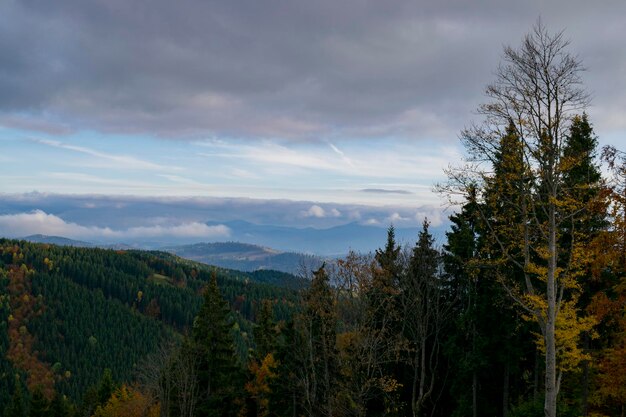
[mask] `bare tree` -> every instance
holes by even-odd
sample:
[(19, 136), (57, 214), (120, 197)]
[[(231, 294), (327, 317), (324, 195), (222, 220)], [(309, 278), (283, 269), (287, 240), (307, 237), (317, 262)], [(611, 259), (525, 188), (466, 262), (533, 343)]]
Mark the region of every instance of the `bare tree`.
[(160, 402), (160, 417), (169, 417), (170, 415), (173, 384), (172, 383), (172, 365), (178, 348), (173, 342), (165, 342), (157, 348), (155, 352), (148, 356), (143, 360), (138, 368), (138, 379), (146, 394), (150, 396), (152, 400)]
[(200, 389), (198, 384), (197, 369), (197, 356), (183, 347), (180, 352), (176, 355), (172, 368), (170, 377), (173, 391), (175, 394), (175, 402), (178, 406), (179, 415), (182, 417), (193, 417), (195, 414), (200, 395)]
[(561, 32), (552, 35), (539, 20), (517, 49), (505, 46), (503, 60), (496, 72), (496, 81), (485, 89), (489, 101), (479, 107), (478, 113), (484, 117), (484, 123), (472, 126), (461, 133), (461, 139), (470, 155), (470, 161), (464, 168), (448, 170), (450, 182), (439, 189), (445, 192), (468, 194), (471, 187), (488, 182), (491, 175), (488, 163), (494, 163), (500, 151), (501, 138), (507, 134), (506, 129), (512, 126), (521, 143), (522, 170), (527, 176), (518, 188), (520, 193), (509, 206), (515, 213), (519, 223), (510, 228), (508, 241), (500, 238), (495, 219), (483, 210), (483, 220), (507, 261), (521, 270), (525, 279), (522, 284), (503, 281), (509, 294), (539, 323), (545, 357), (545, 416), (556, 417), (556, 407), (561, 375), (557, 362), (559, 342), (557, 338), (557, 321), (571, 316), (573, 304), (569, 298), (576, 287), (575, 278), (576, 251), (572, 250), (565, 261), (559, 253), (558, 241), (563, 222), (575, 211), (571, 201), (564, 202), (563, 173), (569, 168), (562, 151), (573, 116), (584, 109), (590, 99), (582, 86), (580, 74), (584, 69), (580, 60), (566, 51), (569, 43)]

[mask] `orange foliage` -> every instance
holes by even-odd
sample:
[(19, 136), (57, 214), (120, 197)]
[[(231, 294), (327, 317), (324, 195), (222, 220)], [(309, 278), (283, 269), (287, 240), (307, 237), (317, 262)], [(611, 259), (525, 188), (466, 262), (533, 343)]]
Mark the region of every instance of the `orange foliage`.
[(271, 394), (270, 385), (271, 381), (275, 379), (277, 375), (274, 371), (278, 364), (271, 353), (268, 353), (259, 365), (258, 361), (253, 361), (248, 368), (252, 375), (252, 379), (245, 384), (245, 389), (255, 401), (257, 409), (256, 415), (259, 417), (265, 417), (269, 415), (269, 403), (268, 394)]
[(32, 295), (29, 276), (33, 273), (23, 265), (19, 268), (14, 265), (10, 267), (8, 272), (9, 282), (7, 289), (10, 296), (11, 315), (8, 320), (9, 347), (5, 356), (18, 368), (26, 372), (27, 376), (27, 386), (32, 393), (38, 387), (47, 399), (51, 400), (54, 394), (54, 374), (50, 365), (40, 360), (38, 352), (33, 350), (35, 338), (28, 330), (26, 323), (43, 312), (43, 306), (40, 301)]
[(160, 414), (160, 404), (152, 401), (145, 395), (136, 389), (124, 385), (115, 391), (111, 397), (104, 406), (99, 406), (96, 411), (93, 417), (117, 417), (121, 416), (128, 417), (158, 417)]

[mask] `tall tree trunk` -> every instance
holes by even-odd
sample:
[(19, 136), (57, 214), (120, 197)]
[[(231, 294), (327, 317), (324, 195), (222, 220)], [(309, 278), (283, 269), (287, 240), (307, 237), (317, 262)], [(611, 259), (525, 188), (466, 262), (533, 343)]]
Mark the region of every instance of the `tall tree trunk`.
[(477, 396), (478, 382), (477, 373), (474, 369), (472, 377), (472, 413), (473, 417), (477, 417)]
[(549, 237), (548, 246), (549, 257), (548, 262), (547, 285), (546, 299), (547, 303), (546, 322), (544, 335), (546, 352), (545, 399), (544, 409), (545, 417), (556, 417), (557, 395), (556, 346), (555, 324), (556, 320), (556, 261), (557, 257), (556, 248), (556, 209), (552, 201), (549, 207), (549, 218), (548, 233)]
[(539, 356), (539, 352), (536, 348), (535, 351), (535, 356), (534, 363), (535, 361), (534, 370), (533, 395), (533, 402), (536, 403), (539, 401), (539, 387), (540, 375)]
[[(582, 367), (583, 371), (582, 376), (582, 396), (581, 403), (582, 415), (586, 417), (588, 414), (589, 385), (590, 374), (589, 371), (589, 361), (586, 360), (582, 362)], [(590, 348), (590, 339), (589, 335), (586, 331), (583, 336), (583, 346), (585, 352), (589, 352)]]
[(502, 405), (503, 409), (502, 413), (503, 417), (508, 417), (509, 405), (509, 388), (510, 368), (510, 364), (507, 362), (504, 369), (503, 384), (503, 392), (502, 401), (503, 401)]
[(419, 351), (416, 351), (414, 361), (414, 371), (412, 389), (412, 399), (411, 403), (412, 411), (412, 416), (417, 417), (417, 397), (418, 383), (419, 375), (418, 377), (419, 369), (419, 360), (418, 362), (419, 355)]

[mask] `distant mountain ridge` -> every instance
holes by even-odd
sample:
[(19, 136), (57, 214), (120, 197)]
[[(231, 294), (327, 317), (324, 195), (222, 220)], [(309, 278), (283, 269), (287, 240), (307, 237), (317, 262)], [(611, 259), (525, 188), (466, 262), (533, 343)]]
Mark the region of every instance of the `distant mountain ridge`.
[[(298, 275), (304, 266), (307, 270), (317, 269), (323, 263), (324, 259), (315, 255), (293, 252), (285, 252), (262, 246), (248, 243), (232, 242), (207, 242), (158, 248), (182, 258), (206, 264), (239, 271), (252, 272), (262, 270), (273, 270)], [(38, 234), (24, 237), (23, 240), (35, 243), (53, 244), (60, 246), (65, 246), (91, 248), (97, 247), (105, 249), (124, 250), (139, 249), (148, 250), (152, 248), (144, 248), (122, 244), (99, 244), (77, 240), (59, 236), (51, 236)]]
[(141, 249), (143, 247), (136, 245), (134, 246), (123, 243), (104, 244), (82, 241), (60, 236), (57, 236), (38, 234), (22, 237), (21, 239), (33, 243), (39, 243), (52, 244), (61, 246), (84, 247), (89, 248), (96, 247), (104, 249), (124, 250)]
[(24, 237), (21, 239), (34, 243), (41, 243), (52, 244), (62, 246), (85, 247), (92, 247), (96, 246), (93, 243), (82, 241), (72, 239), (60, 236), (51, 236), (39, 234)]
[[(241, 249), (245, 252), (253, 251), (247, 256), (252, 260), (259, 261), (254, 257), (272, 258), (272, 265), (284, 263), (281, 258), (289, 258), (294, 256), (288, 254), (310, 255), (335, 258), (343, 256), (351, 250), (363, 253), (371, 252), (385, 244), (387, 231), (385, 227), (366, 225), (354, 222), (328, 228), (320, 229), (309, 227), (300, 228), (289, 226), (283, 226), (256, 224), (241, 220), (225, 222), (205, 222), (208, 226), (222, 225), (228, 228), (228, 236), (214, 239), (184, 238), (173, 236), (163, 236), (156, 238), (127, 238), (128, 241), (123, 243), (110, 240), (103, 241), (96, 238), (89, 242), (57, 236), (33, 235), (22, 238), (32, 242), (81, 247), (95, 247), (124, 250), (136, 249), (155, 250), (185, 246), (205, 242), (220, 242), (225, 244), (236, 242), (243, 244), (257, 245), (259, 248), (254, 249), (249, 248)], [(395, 228), (396, 239), (399, 244), (413, 246), (417, 239), (420, 228)], [(433, 226), (429, 229), (437, 241), (442, 241), (445, 237), (446, 224)], [(257, 265), (228, 264), (228, 266), (250, 270), (267, 267), (262, 262)], [(231, 249), (217, 246), (210, 250), (220, 250), (232, 251)], [(236, 251), (229, 254), (230, 258), (242, 257)], [(288, 267), (289, 272), (294, 272), (293, 267)], [(194, 256), (205, 256), (195, 252)], [(272, 250), (280, 253), (270, 254)], [(290, 259), (287, 263), (294, 264)], [(259, 249), (265, 247), (265, 252)], [(203, 250), (209, 250), (206, 246)]]
[(164, 248), (164, 250), (186, 259), (226, 268), (245, 271), (274, 270), (294, 274), (298, 274), (304, 266), (310, 270), (317, 268), (323, 263), (323, 258), (313, 255), (291, 252), (283, 252), (273, 249), (253, 244), (236, 242), (214, 242), (212, 243), (200, 243)]
[[(297, 228), (285, 226), (261, 225), (239, 220), (221, 223), (230, 229), (229, 240), (274, 248), (284, 251), (303, 253), (312, 253), (322, 256), (343, 256), (351, 250), (359, 252), (371, 252), (385, 244), (387, 233), (387, 229), (383, 227), (365, 225), (355, 222), (323, 229), (318, 229), (310, 227), (302, 228)], [(413, 246), (417, 240), (420, 228), (396, 228), (395, 232), (398, 243)], [(446, 225), (430, 227), (431, 232), (436, 238), (444, 238)], [(217, 222), (207, 222), (206, 225), (217, 225)]]

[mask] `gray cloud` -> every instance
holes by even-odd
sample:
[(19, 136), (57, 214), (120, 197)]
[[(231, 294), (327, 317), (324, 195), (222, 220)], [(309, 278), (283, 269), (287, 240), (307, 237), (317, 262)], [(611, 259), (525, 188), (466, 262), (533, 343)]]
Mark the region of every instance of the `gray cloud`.
[(455, 139), (456, 133), (468, 120), (495, 68), (504, 43), (516, 44), (540, 14), (551, 28), (566, 28), (573, 47), (591, 70), (585, 78), (598, 106), (590, 112), (599, 130), (626, 128), (625, 119), (617, 116), (626, 104), (626, 81), (621, 73), (626, 62), (625, 2), (612, 0), (596, 4), (580, 0), (514, 2), (486, 1), (413, 2), (406, 0), (387, 2), (317, 0), (313, 1), (268, 0), (170, 2), (165, 0), (129, 2), (123, 0), (38, 2), (9, 0), (0, 4), (0, 110), (9, 124), (44, 128), (51, 132), (85, 128), (109, 132), (146, 133), (169, 137), (193, 137), (221, 135), (308, 139), (341, 136), (399, 136), (411, 138), (430, 137)]
[(419, 226), (425, 217), (432, 220), (434, 226), (443, 225), (446, 215), (439, 206), (417, 205), (413, 207), (391, 206), (373, 206), (349, 204), (335, 204), (306, 201), (252, 199), (245, 198), (181, 197), (160, 197), (77, 195), (34, 193), (21, 194), (0, 194), (0, 215), (31, 214), (36, 211), (57, 217), (65, 222), (79, 224), (85, 227), (106, 228), (122, 230), (197, 223), (224, 224), (235, 221), (246, 221), (254, 224), (299, 227), (327, 228), (357, 221), (363, 224), (376, 224), (385, 228), (392, 222), (398, 226), (405, 227)]
[(361, 192), (379, 194), (396, 194), (407, 195), (412, 194), (410, 191), (398, 189), (390, 189), (372, 188), (368, 188), (366, 189), (362, 189)]

